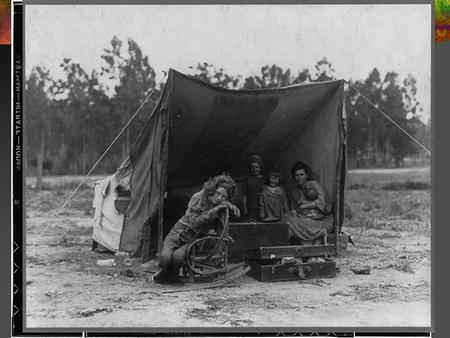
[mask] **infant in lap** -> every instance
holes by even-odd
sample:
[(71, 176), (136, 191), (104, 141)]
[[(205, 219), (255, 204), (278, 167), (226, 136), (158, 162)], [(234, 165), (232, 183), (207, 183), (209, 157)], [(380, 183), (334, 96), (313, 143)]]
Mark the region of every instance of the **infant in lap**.
[[(310, 209), (301, 209), (301, 215), (314, 219), (318, 219), (322, 217), (323, 215), (320, 210), (316, 208), (312, 208)], [(309, 188), (304, 191), (304, 197), (307, 202), (313, 202), (318, 199), (318, 195), (317, 191), (313, 188)]]

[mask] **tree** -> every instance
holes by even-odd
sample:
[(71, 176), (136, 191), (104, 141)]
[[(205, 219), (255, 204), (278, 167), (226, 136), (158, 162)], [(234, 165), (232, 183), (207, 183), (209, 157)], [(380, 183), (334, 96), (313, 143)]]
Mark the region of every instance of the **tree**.
[[(285, 69), (274, 64), (270, 65), (265, 65), (260, 68), (260, 74), (249, 76), (242, 80), (242, 76), (233, 76), (225, 73), (224, 68), (218, 68), (211, 64), (205, 63), (199, 63), (195, 66), (188, 67), (193, 71), (194, 77), (213, 85), (229, 89), (251, 89), (278, 88), (288, 86), (294, 84), (299, 84), (312, 81), (310, 71), (306, 68), (301, 71), (294, 77), (290, 69)], [(328, 74), (334, 74), (334, 70), (331, 68), (331, 64), (325, 58), (317, 63), (318, 72), (316, 75), (318, 81)], [(333, 77), (327, 78), (328, 79), (335, 79)]]
[(335, 80), (335, 71), (332, 66), (331, 62), (328, 61), (326, 57), (324, 57), (316, 63), (315, 68), (316, 70), (314, 79), (310, 79), (311, 81), (316, 82), (321, 82), (326, 81)]
[(381, 101), (381, 82), (380, 75), (376, 67), (374, 68), (365, 81), (350, 82), (350, 86), (355, 88), (359, 91), (356, 91), (352, 88), (347, 88), (346, 97), (346, 108), (349, 132), (348, 131), (349, 153), (352, 159), (356, 160), (358, 166), (376, 165), (380, 160), (380, 136), (383, 132), (382, 123), (375, 108), (361, 96), (360, 92), (371, 101), (379, 104)]
[[(60, 65), (66, 77), (56, 81), (49, 76), (49, 72), (39, 67), (35, 67), (26, 82), (25, 97), (25, 109), (27, 113), (28, 159), (34, 163), (37, 152), (45, 145), (45, 156), (54, 163), (53, 169), (54, 173), (86, 173), (90, 167), (99, 157), (148, 95), (151, 90), (155, 89), (155, 93), (143, 109), (151, 112), (159, 97), (160, 91), (155, 88), (155, 73), (149, 64), (148, 57), (143, 55), (138, 45), (131, 39), (127, 41), (128, 50), (122, 54), (122, 42), (115, 36), (111, 42), (111, 48), (105, 50), (103, 57), (106, 63), (100, 72), (94, 69), (89, 75), (81, 65), (66, 57)], [(104, 163), (103, 170), (116, 168), (129, 150), (132, 136), (139, 134), (141, 125), (147, 120), (148, 115), (142, 113), (136, 117), (135, 123), (130, 125), (122, 142), (122, 155), (113, 149), (108, 155), (109, 163)]]
[(52, 116), (54, 112), (54, 105), (50, 97), (50, 91), (53, 81), (50, 77), (48, 70), (41, 67), (33, 67), (29, 77), (25, 80), (24, 99), (24, 109), (26, 117), (25, 129), (26, 133), (25, 137), (27, 150), (26, 165), (29, 164), (36, 167), (37, 183), (37, 189), (40, 190), (42, 186), (43, 169), (51, 170), (53, 166), (51, 159), (51, 154), (55, 146), (52, 140), (52, 128), (54, 124), (54, 120)]
[(243, 88), (246, 89), (275, 88), (278, 88), (288, 86), (293, 83), (293, 79), (289, 68), (285, 70), (278, 66), (273, 64), (272, 66), (266, 65), (261, 68), (261, 76), (256, 75), (245, 78)]
[(311, 82), (311, 75), (308, 69), (304, 68), (306, 69), (304, 69), (298, 73), (298, 75), (293, 79), (292, 84), (299, 84), (307, 82)]
[(275, 65), (269, 66), (267, 65), (261, 68), (262, 80), (264, 84), (264, 88), (278, 88), (290, 85), (292, 84), (291, 73), (290, 69), (284, 70), (280, 67)]
[[(365, 158), (367, 154), (367, 147), (369, 134), (368, 129), (368, 118), (366, 108), (363, 101), (359, 99), (359, 94), (352, 89), (347, 87), (345, 94), (345, 102), (347, 121), (348, 133), (347, 131), (348, 152), (350, 161), (355, 161), (354, 165), (359, 168), (367, 165)], [(358, 80), (355, 84), (350, 80), (350, 85), (357, 88), (361, 88), (365, 86)]]
[(211, 84), (220, 87), (230, 89), (237, 89), (241, 79), (240, 75), (236, 77), (226, 74), (223, 68), (218, 68), (211, 64), (205, 63), (199, 63), (195, 66), (191, 66), (189, 67), (193, 72), (194, 77)]
[(403, 97), (403, 100), (407, 113), (411, 115), (409, 117), (415, 116), (417, 112), (421, 110), (422, 108), (416, 97), (417, 89), (416, 85), (417, 81), (410, 73), (403, 81), (403, 88), (401, 89)]
[[(420, 109), (420, 105), (416, 98), (415, 78), (410, 75), (406, 78), (402, 86), (399, 82), (397, 72), (388, 72), (382, 82), (378, 71), (375, 67), (365, 81), (350, 82), (350, 85), (356, 88), (376, 106), (374, 107), (357, 92), (349, 88), (346, 93), (346, 106), (349, 130), (348, 134), (349, 154), (352, 159), (357, 159), (357, 166), (364, 165), (362, 162), (372, 166), (379, 165), (389, 166), (394, 158), (395, 166), (400, 166), (405, 156), (416, 153), (419, 148), (401, 130), (379, 112), (376, 107), (383, 111), (393, 120), (414, 136), (421, 127), (416, 112)], [(366, 161), (361, 161), (361, 157), (366, 157)]]
[(110, 100), (104, 91), (104, 86), (100, 84), (98, 71), (93, 70), (90, 75), (78, 64), (67, 58), (60, 64), (67, 78), (54, 84), (53, 91), (55, 98), (54, 103), (57, 111), (63, 122), (55, 126), (55, 140), (60, 144), (58, 153), (54, 154), (56, 165), (56, 171), (65, 172), (70, 171), (75, 174), (81, 173), (85, 174), (107, 146), (107, 141), (111, 139), (111, 116), (114, 111), (111, 105)]
[(51, 82), (48, 70), (40, 67), (33, 67), (29, 77), (25, 80), (24, 99), (24, 109), (26, 116), (26, 135), (28, 152), (27, 153), (28, 161), (35, 159), (37, 153), (45, 150), (45, 137), (48, 132), (48, 127), (46, 121), (49, 117), (52, 103), (48, 93), (48, 88)]
[[(55, 81), (46, 69), (35, 66), (26, 81), (24, 109), (27, 116), (26, 132), (27, 138), (27, 161), (35, 163), (37, 154), (41, 152), (46, 161), (53, 163), (53, 173), (85, 173), (99, 157), (147, 97), (151, 90), (156, 90), (143, 110), (129, 127), (116, 146), (111, 149), (103, 170), (116, 168), (129, 151), (133, 136), (137, 136), (149, 116), (143, 112), (153, 110), (161, 94), (161, 88), (156, 88), (156, 74), (149, 61), (135, 41), (130, 38), (124, 43), (114, 35), (109, 48), (104, 49), (102, 57), (104, 64), (100, 71), (93, 70), (89, 75), (81, 65), (67, 58), (60, 64), (67, 78)], [(347, 87), (345, 98), (348, 126), (348, 151), (351, 160), (357, 160), (357, 165), (389, 165), (393, 157), (396, 165), (400, 165), (404, 156), (417, 153), (419, 148), (404, 134), (383, 116), (357, 92)], [(430, 127), (422, 123), (417, 116), (423, 109), (417, 99), (416, 79), (410, 74), (400, 84), (398, 75), (393, 72), (387, 73), (383, 81), (378, 70), (374, 68), (365, 80), (349, 82), (398, 123), (418, 138), (431, 142)], [(261, 66), (259, 74), (246, 77), (227, 74), (225, 70), (205, 62), (190, 67), (194, 77), (223, 88), (240, 89), (278, 88), (301, 83), (335, 80), (335, 71), (330, 61), (324, 57), (316, 63), (312, 71), (306, 68), (293, 72), (274, 64)]]
[(67, 123), (67, 127), (64, 133), (64, 143), (68, 145), (66, 156), (67, 162), (71, 163), (72, 168), (74, 175), (80, 172), (84, 174), (88, 171), (88, 151), (90, 120), (92, 114), (90, 92), (91, 80), (89, 76), (81, 66), (80, 64), (72, 62), (70, 58), (66, 58), (60, 65), (63, 69), (66, 75), (66, 81), (59, 84), (57, 92), (63, 97), (59, 101)]
[[(373, 106), (373, 105), (362, 98), (359, 99), (362, 100), (362, 106), (361, 110), (367, 121), (367, 148), (369, 163), (373, 166), (383, 161), (384, 152), (380, 150), (383, 146), (383, 141), (386, 137), (386, 122), (383, 117), (379, 115), (379, 113)], [(377, 68), (375, 67), (364, 82), (364, 85), (361, 89), (365, 96), (379, 108), (382, 101), (382, 86), (380, 74)], [(389, 144), (386, 149), (390, 152)]]
[[(411, 134), (416, 134), (414, 129), (416, 125), (411, 119), (415, 117), (415, 110), (416, 102), (414, 93), (405, 103), (403, 93), (405, 92), (405, 88), (400, 87), (398, 83), (398, 75), (394, 72), (388, 72), (385, 78), (383, 88), (383, 110), (389, 113), (389, 116), (398, 124)], [(386, 140), (392, 143), (392, 153), (396, 166), (400, 166), (403, 162), (403, 158), (407, 155), (417, 152), (416, 146), (414, 142), (398, 128), (388, 121), (385, 121), (386, 129)], [(408, 113), (412, 114), (411, 118), (408, 119)], [(408, 107), (413, 110), (408, 111)]]
[[(115, 83), (112, 100), (115, 112), (115, 116), (120, 121), (122, 126), (126, 124), (152, 90), (155, 89), (155, 92), (147, 104), (146, 111), (151, 111), (155, 105), (160, 95), (160, 91), (156, 88), (155, 73), (154, 69), (150, 66), (148, 57), (144, 56), (138, 44), (132, 39), (127, 40), (128, 47), (127, 52), (128, 55), (124, 56), (122, 50), (122, 41), (114, 36), (111, 42), (111, 49), (105, 49), (102, 57), (106, 64), (102, 69), (101, 75), (106, 77), (111, 81)], [(131, 135), (139, 135), (139, 128), (147, 118), (142, 114), (137, 116), (135, 123), (127, 127), (125, 140), (122, 144), (123, 156), (129, 153), (131, 142)]]

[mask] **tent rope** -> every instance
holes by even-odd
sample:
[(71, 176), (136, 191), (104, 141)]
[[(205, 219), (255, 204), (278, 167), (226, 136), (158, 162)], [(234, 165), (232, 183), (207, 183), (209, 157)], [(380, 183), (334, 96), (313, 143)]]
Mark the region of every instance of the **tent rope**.
[(379, 108), (378, 109), (377, 105), (368, 98), (358, 89), (352, 85), (347, 81), (344, 81), (348, 86), (356, 91), (368, 102), (379, 112), (387, 119), (403, 132), (405, 134), (410, 138), (423, 149), (431, 156), (431, 152), (424, 144), (419, 141), (412, 135), (396, 122), (384, 112)]
[[(85, 182), (89, 176), (94, 170), (101, 161), (103, 159), (114, 144), (119, 138), (134, 119), (153, 94), (156, 88), (156, 85), (132, 116), (125, 125), (115, 138), (96, 162), (82, 180), (79, 184), (63, 204), (56, 212), (55, 215), (58, 215), (61, 211), (65, 207), (75, 194), (78, 190)], [(166, 77), (168, 72), (163, 71), (164, 75), (158, 84), (158, 87)], [(42, 234), (47, 230), (48, 226), (40, 233)]]

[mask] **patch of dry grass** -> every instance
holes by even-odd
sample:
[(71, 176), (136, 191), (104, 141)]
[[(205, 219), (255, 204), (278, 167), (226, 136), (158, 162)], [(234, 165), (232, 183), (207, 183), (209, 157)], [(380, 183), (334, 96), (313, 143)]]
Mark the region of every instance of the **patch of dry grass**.
[(370, 188), (351, 190), (346, 190), (345, 201), (346, 205), (345, 210), (346, 217), (345, 226), (361, 228), (395, 231), (412, 230), (429, 231), (431, 222), (431, 192), (428, 190), (409, 190), (399, 191), (385, 190)]
[(431, 184), (431, 179), (430, 170), (417, 169), (417, 170), (412, 169), (410, 170), (403, 170), (369, 171), (349, 171), (346, 177), (346, 186), (351, 189), (372, 188), (376, 189), (394, 183), (406, 186), (406, 182), (420, 182), (424, 184)]
[(415, 181), (408, 180), (404, 182), (391, 182), (383, 186), (382, 189), (387, 190), (427, 190), (431, 189), (431, 182)]
[[(59, 209), (67, 199), (73, 191), (72, 189), (67, 189), (63, 186), (48, 190), (36, 191), (33, 189), (26, 189), (26, 209), (36, 211), (43, 213), (50, 213)], [(92, 209), (92, 204), (94, 196), (94, 193), (92, 189), (80, 189), (72, 198), (65, 209), (68, 210), (81, 211), (86, 212)]]

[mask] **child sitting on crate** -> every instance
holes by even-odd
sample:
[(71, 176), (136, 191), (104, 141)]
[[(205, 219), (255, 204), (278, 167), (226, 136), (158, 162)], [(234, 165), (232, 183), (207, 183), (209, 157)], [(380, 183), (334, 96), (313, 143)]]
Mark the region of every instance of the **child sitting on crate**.
[(258, 217), (261, 221), (268, 222), (273, 221), (277, 221), (281, 220), (283, 214), (289, 211), (289, 207), (284, 189), (279, 185), (281, 177), (279, 170), (274, 169), (269, 172), (268, 178), (268, 184), (262, 187), (262, 191), (259, 195), (259, 212)]

